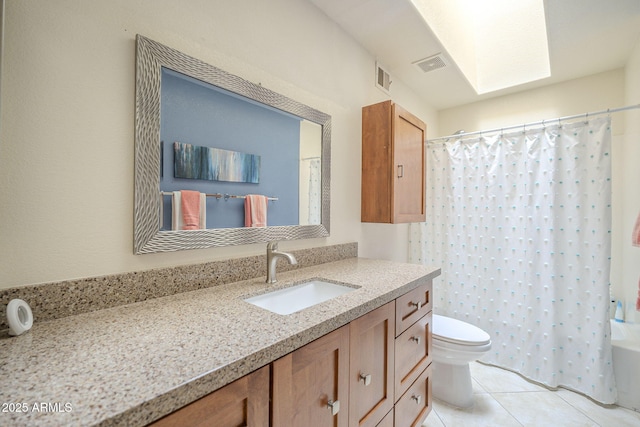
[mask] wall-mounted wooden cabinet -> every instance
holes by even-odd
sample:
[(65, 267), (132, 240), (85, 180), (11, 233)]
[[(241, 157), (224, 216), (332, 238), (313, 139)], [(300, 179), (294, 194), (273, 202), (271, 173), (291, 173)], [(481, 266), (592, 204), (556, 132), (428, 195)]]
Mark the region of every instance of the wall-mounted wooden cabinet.
[(425, 185), (426, 170), (425, 157), (426, 127), (425, 123), (392, 101), (385, 101), (380, 103), (364, 107), (362, 111), (362, 173), (361, 222), (396, 223), (421, 222), (425, 220)]

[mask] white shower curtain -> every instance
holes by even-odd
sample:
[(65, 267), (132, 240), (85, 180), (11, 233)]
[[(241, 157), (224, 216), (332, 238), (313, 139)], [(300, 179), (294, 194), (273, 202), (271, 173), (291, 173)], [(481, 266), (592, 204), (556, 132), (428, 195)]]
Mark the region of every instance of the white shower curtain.
[(309, 186), (309, 213), (308, 224), (321, 224), (321, 175), (320, 166), (321, 162), (320, 159), (310, 159)]
[(581, 392), (602, 403), (614, 403), (616, 398), (611, 351), (609, 316), (609, 288), (611, 212), (610, 118), (599, 118), (579, 122), (460, 140), (428, 144), (427, 223), (411, 225), (410, 254), (413, 262), (442, 266), (442, 276), (434, 284), (435, 312), (463, 320), (481, 327), (492, 336), (492, 350), (480, 360), (518, 372), (531, 379), (553, 387), (561, 386)]

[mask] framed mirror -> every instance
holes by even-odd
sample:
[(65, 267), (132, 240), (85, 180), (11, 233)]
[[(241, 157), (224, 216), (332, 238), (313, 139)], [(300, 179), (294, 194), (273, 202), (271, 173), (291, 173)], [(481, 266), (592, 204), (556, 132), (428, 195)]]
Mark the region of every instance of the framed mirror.
[[(330, 157), (331, 117), (326, 114), (159, 43), (139, 35), (136, 39), (136, 87), (134, 209), (134, 253), (139, 254), (268, 242), (273, 241), (325, 237), (329, 235), (330, 203)], [(166, 176), (174, 173), (173, 149), (178, 150), (178, 144), (189, 143), (166, 129), (177, 114), (163, 99), (169, 91), (185, 85), (202, 86), (202, 91), (211, 91), (219, 93), (235, 102), (265, 109), (260, 119), (248, 118), (244, 122), (252, 125), (261, 121), (266, 117), (272, 117), (277, 121), (291, 119), (299, 129), (300, 143), (292, 148), (283, 148), (284, 140), (279, 137), (265, 138), (263, 129), (258, 129), (259, 137), (242, 134), (244, 130), (223, 129), (226, 119), (204, 131), (211, 140), (224, 140), (223, 149), (242, 153), (248, 140), (259, 148), (251, 148), (264, 154), (260, 162), (260, 184), (244, 184), (191, 180), (177, 184)], [(216, 223), (207, 216), (206, 228), (191, 230), (172, 229), (167, 224), (167, 198), (180, 186), (201, 191), (216, 208), (232, 211), (235, 216), (242, 215), (243, 198), (248, 194), (267, 191), (272, 202), (268, 202), (268, 210), (274, 204), (282, 203), (273, 209), (273, 225), (268, 221), (266, 227), (240, 227), (236, 219), (227, 223)], [(214, 122), (202, 103), (190, 100), (175, 103), (199, 109), (184, 115), (201, 122)], [(281, 167), (282, 157), (290, 156), (295, 150), (295, 161), (284, 160), (284, 164), (295, 165), (296, 170), (287, 173), (288, 181), (282, 182), (272, 177)], [(310, 180), (308, 163), (301, 163), (311, 158), (320, 175)], [(175, 128), (182, 130), (194, 128), (192, 124), (180, 123)], [(309, 135), (319, 135), (319, 144), (308, 143)], [(318, 200), (309, 208), (309, 194), (315, 193)], [(178, 78), (179, 85), (167, 86), (168, 80)], [(294, 218), (284, 217), (284, 213), (296, 210)], [(182, 95), (169, 95), (169, 99), (180, 99)], [(269, 119), (265, 119), (269, 128), (274, 127)], [(283, 214), (281, 219), (277, 216), (278, 207)], [(216, 222), (224, 215), (215, 214)], [(229, 117), (239, 117), (235, 110)]]

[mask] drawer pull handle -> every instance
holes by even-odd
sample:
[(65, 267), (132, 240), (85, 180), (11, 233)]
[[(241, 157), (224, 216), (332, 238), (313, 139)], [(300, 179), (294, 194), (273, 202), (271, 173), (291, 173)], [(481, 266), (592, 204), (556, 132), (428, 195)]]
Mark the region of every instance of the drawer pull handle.
[(411, 399), (416, 401), (417, 404), (419, 404), (421, 403), (421, 399), (422, 399), (421, 395), (415, 395), (415, 394), (411, 396)]
[(414, 341), (417, 343), (415, 344), (420, 344), (421, 340), (422, 339), (418, 336), (414, 336), (410, 337), (411, 342), (412, 341)]
[(404, 177), (404, 166), (402, 165), (398, 165), (397, 168), (397, 177), (400, 178)]
[(371, 380), (372, 378), (371, 374), (364, 375), (366, 374), (360, 374), (360, 380), (363, 381), (365, 386), (367, 386), (371, 384)]
[(408, 304), (417, 308), (417, 310), (420, 310), (422, 306), (422, 302), (411, 302)]
[(327, 403), (328, 408), (332, 411), (331, 412), (332, 416), (333, 416), (337, 415), (340, 409), (340, 403), (337, 399), (335, 402), (331, 400), (330, 399)]

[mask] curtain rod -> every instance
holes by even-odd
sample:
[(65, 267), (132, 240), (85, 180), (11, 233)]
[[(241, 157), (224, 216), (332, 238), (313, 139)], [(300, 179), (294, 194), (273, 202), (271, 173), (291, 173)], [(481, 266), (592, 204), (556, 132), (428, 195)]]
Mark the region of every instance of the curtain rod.
[(563, 121), (575, 119), (583, 117), (587, 119), (591, 116), (614, 113), (632, 109), (640, 108), (640, 104), (628, 106), (580, 114), (575, 115), (543, 120), (535, 122), (528, 123), (486, 130), (470, 132), (465, 132), (454, 135), (443, 136), (427, 140), (427, 143), (431, 143), (439, 140), (455, 138), (462, 138), (473, 135), (488, 133), (500, 132), (507, 130), (537, 126), (549, 124), (547, 123), (550, 122), (558, 121), (558, 125)]

